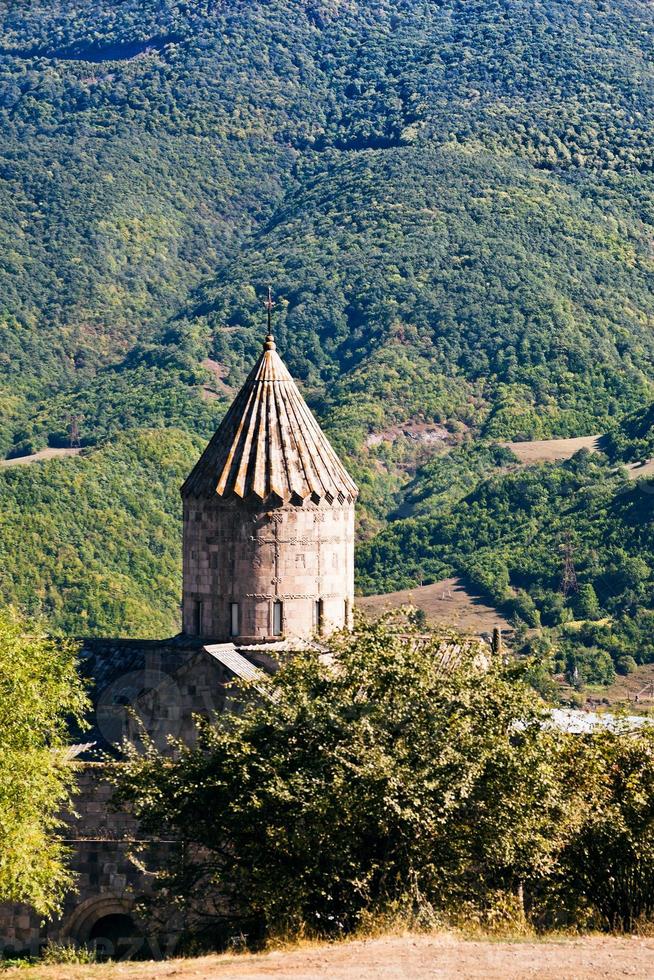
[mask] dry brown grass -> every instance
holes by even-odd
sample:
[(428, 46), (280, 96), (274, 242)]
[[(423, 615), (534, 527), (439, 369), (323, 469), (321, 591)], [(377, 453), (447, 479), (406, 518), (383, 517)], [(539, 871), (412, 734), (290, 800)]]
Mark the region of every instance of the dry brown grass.
[(523, 464), (533, 464), (543, 462), (552, 462), (571, 458), (575, 453), (584, 448), (596, 451), (599, 447), (600, 436), (587, 436), (565, 439), (540, 440), (511, 443), (502, 443), (512, 451)]
[(602, 936), (549, 938), (545, 940), (505, 941), (468, 941), (449, 932), (430, 935), (401, 935), (331, 944), (309, 944), (257, 954), (211, 956), (154, 963), (121, 963), (93, 966), (61, 966), (39, 967), (6, 975), (51, 980), (153, 980), (174, 976), (177, 980), (236, 980), (263, 980), (274, 977), (302, 980), (370, 980), (397, 978), (416, 980), (440, 978), (486, 978), (490, 980), (517, 980), (522, 977), (544, 980), (594, 980), (619, 977), (650, 978), (654, 975), (654, 939), (641, 937), (621, 938)]
[[(601, 444), (601, 436), (588, 436), (565, 439), (541, 440), (501, 444), (511, 449), (520, 462), (524, 465), (533, 465), (538, 463), (562, 461), (571, 458), (575, 453), (584, 448), (594, 451), (599, 451)], [(654, 458), (641, 462), (630, 463), (625, 466), (631, 479), (651, 478), (654, 474)]]
[(36, 462), (57, 458), (62, 458), (80, 455), (81, 448), (47, 448), (31, 455), (9, 459), (0, 460), (0, 468), (5, 468), (22, 465), (27, 465)]
[(491, 631), (496, 627), (507, 630), (511, 629), (510, 624), (499, 612), (482, 599), (468, 591), (462, 581), (457, 578), (450, 578), (434, 584), (387, 594), (356, 598), (356, 606), (372, 617), (381, 615), (385, 611), (407, 605), (411, 605), (423, 610), (430, 623), (446, 626), (477, 634)]

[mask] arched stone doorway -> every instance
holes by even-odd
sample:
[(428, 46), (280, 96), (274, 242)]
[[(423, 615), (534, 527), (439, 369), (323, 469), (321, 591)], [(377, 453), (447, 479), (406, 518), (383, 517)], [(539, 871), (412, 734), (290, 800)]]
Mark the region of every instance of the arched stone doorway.
[(103, 895), (89, 899), (78, 906), (65, 924), (64, 935), (76, 943), (96, 947), (100, 959), (124, 959), (139, 958), (145, 955), (146, 940), (133, 911), (133, 903), (127, 899), (109, 895)]
[(146, 942), (144, 936), (131, 915), (124, 913), (113, 913), (102, 917), (95, 922), (90, 931), (88, 944), (96, 950), (98, 959), (102, 961), (110, 959), (122, 960), (142, 957), (146, 954), (144, 949)]

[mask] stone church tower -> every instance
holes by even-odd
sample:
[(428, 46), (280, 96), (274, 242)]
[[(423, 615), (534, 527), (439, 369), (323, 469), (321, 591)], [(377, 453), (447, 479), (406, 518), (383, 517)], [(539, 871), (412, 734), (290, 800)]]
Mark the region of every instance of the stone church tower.
[[(142, 726), (158, 748), (166, 750), (171, 736), (191, 745), (197, 736), (196, 716), (213, 719), (234, 706), (231, 683), (235, 676), (251, 680), (274, 666), (275, 640), (307, 637), (351, 624), (353, 597), (354, 508), (358, 491), (315, 421), (268, 336), (261, 357), (182, 489), (184, 514), (183, 635), (166, 640), (86, 639), (81, 650), (81, 668), (94, 697), (89, 729), (73, 732), (69, 758), (75, 766), (79, 793), (65, 831), (75, 883), (65, 897), (61, 916), (47, 921), (27, 906), (0, 903), (0, 953), (37, 953), (45, 941), (95, 944), (120, 958), (132, 955), (156, 956), (158, 948), (173, 954), (182, 926), (172, 919), (150, 946), (150, 925), (138, 919), (138, 899), (152, 894), (153, 876), (143, 868), (157, 869), (179, 852), (176, 841), (153, 839), (128, 813), (109, 808), (113, 792), (106, 752), (120, 757), (124, 738), (139, 741)], [(132, 860), (136, 841), (140, 860)]]
[(267, 335), (263, 352), (208, 446), (181, 489), (184, 513), (183, 550), (183, 634), (242, 645), (322, 634), (351, 624), (354, 580), (354, 508), (358, 490), (317, 423), (276, 351), (273, 336)]

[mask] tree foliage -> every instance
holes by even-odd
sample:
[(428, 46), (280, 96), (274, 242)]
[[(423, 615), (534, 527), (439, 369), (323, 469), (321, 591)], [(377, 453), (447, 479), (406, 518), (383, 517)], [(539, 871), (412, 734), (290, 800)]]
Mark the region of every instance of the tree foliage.
[(636, 924), (650, 921), (654, 911), (654, 738), (651, 731), (629, 732), (626, 727), (616, 732), (602, 732), (584, 741), (579, 763), (588, 787), (586, 815), (576, 833), (571, 836), (562, 853), (554, 892), (574, 916), (581, 917), (590, 910), (599, 916), (604, 925), (612, 929), (632, 929)]
[(645, 463), (654, 456), (654, 403), (649, 403), (622, 419), (608, 432), (605, 442), (605, 450), (613, 460)]
[[(208, 414), (200, 399), (201, 361), (212, 353), (238, 383), (263, 331), (257, 295), (272, 278), (281, 297), (276, 316), (283, 349), (324, 417), (347, 416), (342, 443), (413, 416), (458, 418), (495, 436), (595, 431), (650, 392), (652, 279), (648, 227), (652, 219), (651, 97), (648, 40), (653, 11), (639, 0), (528, 3), (524, 0), (347, 3), (229, 2), (60, 0), (5, 6), (0, 12), (1, 250), (0, 311), (0, 450), (15, 453), (64, 438), (70, 412), (84, 414), (84, 438), (91, 443), (118, 426), (178, 425), (203, 432)], [(170, 344), (170, 328), (185, 338)]]
[(57, 835), (63, 811), (71, 807), (73, 767), (66, 763), (65, 752), (70, 720), (80, 721), (88, 705), (87, 698), (76, 672), (76, 645), (67, 639), (48, 637), (41, 623), (24, 619), (14, 611), (6, 609), (0, 613), (0, 900), (27, 903), (43, 914), (52, 913), (73, 881), (65, 865), (66, 850)]
[(201, 451), (201, 441), (176, 430), (131, 432), (103, 447), (76, 458), (56, 460), (0, 470), (0, 594), (8, 602), (19, 602), (32, 613), (46, 613), (51, 622), (69, 635), (128, 635), (161, 637), (180, 631), (181, 559), (182, 522), (179, 488)]
[[(562, 861), (573, 861), (573, 842), (595, 833), (583, 802), (600, 791), (602, 780), (612, 766), (590, 739), (590, 761), (584, 762), (585, 745), (544, 726), (542, 704), (515, 667), (481, 657), (477, 645), (450, 635), (418, 636), (409, 620), (388, 618), (376, 624), (361, 624), (355, 633), (329, 640), (334, 659), (299, 653), (261, 688), (241, 691), (243, 710), (202, 724), (198, 745), (160, 754), (152, 745), (143, 753), (126, 747), (127, 761), (116, 768), (117, 802), (130, 806), (150, 831), (179, 836), (185, 858), (168, 866), (160, 885), (196, 915), (196, 927), (205, 914), (257, 935), (277, 930), (331, 935), (352, 930), (366, 918), (396, 910), (417, 920), (445, 918), (464, 906), (485, 909), (502, 894), (515, 904), (521, 890), (532, 896), (535, 920), (550, 915), (548, 897), (565, 883), (572, 896), (580, 893)], [(634, 847), (646, 852), (640, 884), (650, 880), (652, 787), (647, 783), (637, 801), (643, 816), (630, 825)], [(604, 925), (609, 917), (589, 889), (582, 894)], [(575, 859), (579, 876), (591, 873), (582, 851)], [(616, 769), (626, 761), (617, 742), (611, 742)], [(608, 885), (609, 869), (598, 866), (595, 879)], [(644, 764), (644, 747), (633, 743), (638, 766)], [(614, 870), (624, 857), (616, 846)], [(615, 906), (626, 909), (623, 895)], [(595, 765), (597, 777), (586, 783)]]

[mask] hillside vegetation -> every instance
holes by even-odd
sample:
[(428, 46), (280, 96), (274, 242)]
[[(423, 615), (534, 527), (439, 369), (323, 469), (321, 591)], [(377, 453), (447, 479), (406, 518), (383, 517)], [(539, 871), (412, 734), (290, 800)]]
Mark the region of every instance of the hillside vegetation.
[[(179, 0), (39, 0), (0, 9), (0, 455), (13, 456), (67, 443), (73, 415), (85, 446), (103, 446), (93, 457), (1, 476), (9, 500), (0, 535), (3, 595), (48, 608), (65, 628), (88, 631), (168, 631), (176, 620), (179, 541), (172, 500), (196, 437), (208, 438), (258, 351), (264, 327), (260, 298), (271, 280), (277, 297), (275, 324), (281, 353), (362, 489), (359, 528), (362, 539), (383, 536), (362, 553), (360, 581), (365, 588), (396, 587), (423, 575), (466, 571), (473, 551), (494, 548), (473, 528), (457, 527), (456, 558), (431, 515), (465, 497), (488, 471), (500, 478), (512, 464), (488, 443), (511, 438), (581, 435), (616, 429), (607, 446), (613, 461), (647, 452), (652, 418), (642, 409), (654, 399), (654, 251), (652, 5), (634, 0), (564, 2), (515, 0), (353, 0), (186, 2)], [(411, 420), (445, 426), (453, 443), (482, 438), (486, 448), (428, 463), (429, 447), (408, 438), (384, 439), (388, 427)], [(413, 525), (398, 524), (383, 532), (388, 515), (433, 522), (394, 570), (398, 549), (390, 543)], [(105, 563), (114, 513), (121, 513), (123, 552)], [(170, 430), (162, 443), (174, 464), (155, 467), (152, 428)], [(100, 519), (92, 515), (97, 501), (93, 483), (106, 488)], [(553, 589), (544, 579), (518, 588)], [(124, 500), (138, 485), (138, 507)], [(623, 549), (638, 545), (628, 530)]]
[[(204, 432), (209, 425), (200, 399), (201, 359), (212, 351), (238, 381), (254, 355), (262, 327), (257, 295), (271, 279), (280, 298), (277, 317), (282, 350), (346, 446), (370, 429), (412, 416), (457, 417), (494, 435), (573, 433), (605, 427), (616, 412), (634, 408), (650, 387), (651, 362), (652, 78), (649, 44), (654, 12), (638, 0), (527, 3), (517, 0), (366, 2), (215, 2), (57, 0), (5, 7), (0, 14), (0, 105), (2, 208), (0, 213), (4, 450), (64, 439), (70, 411), (84, 415), (83, 437), (90, 442), (119, 426), (178, 425)], [(188, 291), (209, 275), (210, 280), (189, 304)]]
[[(396, 520), (358, 551), (359, 585), (364, 591), (381, 592), (434, 581), (454, 573), (462, 575), (519, 625), (544, 629), (527, 647), (543, 656), (545, 665), (577, 682), (612, 682), (616, 669), (626, 674), (637, 663), (653, 662), (654, 547), (652, 481), (630, 481), (625, 470), (610, 463), (604, 455), (583, 450), (567, 462), (535, 466), (480, 478), (472, 491), (422, 497), (418, 489), (424, 484), (431, 489), (440, 468), (450, 473), (453, 461), (437, 460), (415, 478), (413, 494), (418, 500), (416, 516)], [(564, 588), (565, 549), (569, 550), (577, 581)]]
[(178, 487), (199, 455), (201, 442), (176, 430), (134, 432), (86, 456), (0, 470), (0, 597), (6, 602), (18, 603), (31, 613), (46, 613), (53, 625), (72, 635), (122, 634), (159, 637), (178, 632), (181, 582), (181, 505)]

